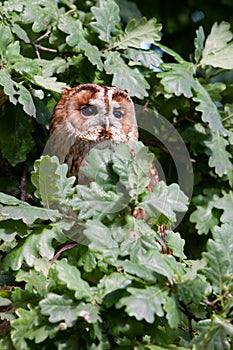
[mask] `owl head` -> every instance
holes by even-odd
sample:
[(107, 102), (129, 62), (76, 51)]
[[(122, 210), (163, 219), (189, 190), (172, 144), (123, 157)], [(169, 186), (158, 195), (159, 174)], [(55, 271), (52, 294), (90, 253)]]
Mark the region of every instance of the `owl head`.
[(118, 143), (124, 143), (133, 140), (137, 140), (138, 136), (137, 122), (135, 116), (134, 104), (129, 96), (126, 92), (114, 87), (101, 86), (94, 84), (83, 84), (70, 89), (65, 89), (60, 100), (56, 106), (52, 117), (50, 129), (51, 134), (55, 128), (66, 130), (70, 133), (83, 140), (96, 142), (102, 139), (108, 139)]
[(127, 93), (115, 87), (110, 87), (93, 84), (83, 84), (70, 89), (65, 89), (59, 101), (55, 107), (51, 120), (50, 127), (50, 138), (44, 153), (51, 155), (56, 155), (61, 163), (67, 163), (69, 168), (69, 174), (74, 175), (77, 177), (81, 164), (86, 156), (93, 147), (102, 149), (107, 148), (113, 149), (118, 144), (125, 143), (132, 149), (138, 138), (138, 129), (135, 114), (134, 104)]

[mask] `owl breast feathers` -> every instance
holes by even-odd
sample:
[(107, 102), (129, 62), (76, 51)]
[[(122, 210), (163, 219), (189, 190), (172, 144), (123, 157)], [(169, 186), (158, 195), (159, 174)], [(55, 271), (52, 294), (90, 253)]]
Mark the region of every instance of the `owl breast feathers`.
[[(94, 84), (83, 84), (70, 89), (65, 89), (53, 112), (50, 127), (50, 141), (49, 145), (50, 149), (49, 153), (58, 157), (61, 163), (68, 163), (68, 176), (74, 176), (78, 177), (80, 167), (85, 165), (85, 158), (92, 147), (101, 148), (108, 148), (113, 149), (115, 145), (122, 143), (128, 144), (133, 149), (133, 144), (138, 138), (138, 131), (133, 102), (126, 92), (114, 87), (101, 86)], [(78, 179), (79, 184), (82, 181)]]

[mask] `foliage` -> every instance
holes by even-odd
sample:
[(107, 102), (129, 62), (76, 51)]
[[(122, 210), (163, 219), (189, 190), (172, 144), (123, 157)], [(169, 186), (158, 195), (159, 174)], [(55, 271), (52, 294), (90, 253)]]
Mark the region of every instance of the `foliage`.
[[(96, 2), (8, 0), (0, 4), (0, 87), (0, 218), (1, 260), (0, 283), (1, 349), (118, 349), (231, 349), (233, 339), (232, 308), (232, 282), (233, 268), (231, 255), (233, 243), (233, 181), (232, 152), (233, 138), (232, 117), (233, 113), (231, 76), (233, 48), (231, 27), (226, 21), (213, 23), (209, 33), (202, 26), (196, 29), (196, 36), (189, 59), (160, 42), (162, 26), (156, 19), (142, 17), (134, 2), (109, 0)], [(60, 165), (56, 157), (40, 156), (47, 141), (50, 116), (63, 88), (89, 82), (117, 86), (128, 91), (135, 101), (152, 110), (154, 120), (161, 114), (179, 131), (190, 152), (194, 171), (194, 195), (185, 218), (179, 226), (180, 233), (173, 231), (178, 213), (187, 211), (188, 199), (178, 185), (171, 154), (165, 151), (161, 142), (141, 128), (140, 137), (156, 156), (163, 168), (167, 184), (162, 180), (151, 193), (147, 188), (149, 181), (147, 173), (154, 156), (142, 143), (137, 143), (134, 157), (125, 145), (118, 146), (114, 153), (109, 150), (92, 150), (84, 172), (87, 177), (96, 179), (88, 186), (74, 185), (75, 178), (66, 178), (67, 165)], [(159, 234), (158, 225), (170, 225), (165, 242)], [(171, 254), (162, 254), (167, 246)], [(147, 49), (142, 48), (142, 42), (149, 44)], [(136, 217), (140, 211), (145, 219)]]

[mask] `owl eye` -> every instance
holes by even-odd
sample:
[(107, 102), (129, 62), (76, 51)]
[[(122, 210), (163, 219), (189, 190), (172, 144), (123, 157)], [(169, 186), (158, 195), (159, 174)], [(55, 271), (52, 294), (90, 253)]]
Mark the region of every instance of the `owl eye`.
[(89, 106), (83, 106), (81, 109), (81, 113), (84, 117), (88, 117), (96, 115), (98, 112), (98, 111), (97, 107), (92, 105), (87, 105)]
[(113, 114), (115, 118), (120, 119), (122, 118), (124, 114), (122, 110), (118, 109), (114, 109)]

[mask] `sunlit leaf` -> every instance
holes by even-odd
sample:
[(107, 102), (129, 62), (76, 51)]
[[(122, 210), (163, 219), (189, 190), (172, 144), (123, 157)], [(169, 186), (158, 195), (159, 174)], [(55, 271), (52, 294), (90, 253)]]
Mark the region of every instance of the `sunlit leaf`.
[(233, 36), (232, 32), (230, 30), (230, 24), (224, 21), (222, 21), (219, 25), (216, 21), (214, 24), (209, 35), (208, 36), (206, 40), (204, 49), (203, 53), (203, 57), (205, 60), (205, 57), (211, 54), (213, 54), (227, 46), (227, 43), (231, 40), (232, 40)]
[(23, 28), (18, 25), (19, 24), (14, 23), (12, 27), (13, 32), (17, 35), (19, 39), (23, 40), (25, 43), (29, 43), (30, 41), (29, 37), (28, 37), (27, 33)]
[(166, 186), (164, 182), (160, 181), (155, 187), (154, 192), (149, 192), (144, 196), (142, 202), (138, 205), (143, 209), (144, 209), (149, 217), (158, 219), (162, 213), (169, 221), (175, 222), (176, 218), (175, 211), (184, 211), (187, 209), (188, 199), (184, 193), (180, 190), (178, 184), (171, 184), (170, 186)]
[(55, 221), (57, 217), (58, 218), (62, 215), (56, 210), (48, 209), (27, 205), (22, 204), (24, 205), (15, 206), (11, 206), (1, 207), (0, 210), (0, 220), (7, 220), (11, 219), (15, 220), (19, 220), (21, 219), (24, 223), (29, 225), (33, 223), (38, 219)]
[(223, 127), (220, 114), (217, 107), (212, 100), (206, 89), (202, 86), (198, 80), (196, 78), (195, 82), (194, 86), (193, 86), (196, 92), (196, 96), (193, 99), (194, 101), (200, 103), (194, 108), (198, 111), (202, 112), (202, 120), (205, 122), (209, 123), (210, 128), (214, 131), (219, 131), (221, 134), (223, 130)]
[(133, 18), (127, 25), (124, 33), (120, 35), (117, 41), (114, 45), (121, 49), (127, 49), (128, 47), (141, 48), (142, 42), (151, 43), (155, 43), (155, 41), (159, 41), (161, 39), (160, 32), (162, 27), (161, 24), (158, 24), (156, 19), (152, 18), (148, 21), (144, 16), (139, 23)]
[(167, 92), (172, 93), (178, 96), (183, 95), (188, 98), (192, 97), (193, 93), (192, 91), (194, 83), (194, 79), (193, 77), (195, 70), (194, 64), (187, 62), (179, 63), (162, 64), (164, 71), (157, 74), (165, 88)]
[(104, 41), (108, 43), (112, 43), (112, 36), (117, 33), (116, 26), (117, 25), (119, 24), (120, 20), (119, 12), (119, 8), (115, 1), (111, 0), (100, 0), (99, 2), (99, 6), (92, 6), (91, 10), (94, 16), (95, 20), (95, 21), (91, 23), (93, 30), (99, 34), (99, 38)]
[(35, 170), (32, 174), (32, 182), (36, 188), (35, 196), (41, 200), (45, 208), (57, 208), (61, 207), (62, 203), (66, 201), (66, 197), (73, 192), (72, 188), (74, 181), (74, 177), (68, 179), (66, 176), (68, 168), (66, 164), (59, 164), (58, 158), (54, 156), (50, 158), (49, 156), (43, 156), (35, 162), (34, 167)]
[(96, 324), (98, 321), (102, 322), (102, 321), (99, 315), (100, 310), (99, 309), (98, 305), (96, 305), (93, 303), (85, 303), (83, 302), (79, 304), (77, 308), (77, 312), (78, 316), (83, 318), (87, 323), (92, 323)]
[(230, 192), (224, 194), (223, 197), (220, 198), (216, 201), (215, 202), (214, 206), (219, 209), (223, 209), (223, 213), (220, 218), (221, 222), (226, 223), (233, 223), (233, 218), (231, 214), (233, 209), (233, 193), (232, 191), (228, 191)]
[(151, 68), (154, 67), (158, 67), (162, 62), (161, 56), (158, 52), (154, 51), (150, 51), (138, 50), (132, 48), (127, 50), (129, 57), (129, 58), (133, 61), (129, 63), (133, 66), (134, 64), (141, 63), (143, 66)]
[(232, 58), (233, 52), (233, 43), (227, 43), (232, 40), (233, 36), (232, 32), (230, 30), (230, 24), (223, 21), (219, 24), (215, 22), (213, 26), (209, 35), (206, 40), (205, 45), (203, 52), (203, 56), (200, 63), (203, 65), (211, 65), (214, 67), (218, 67), (226, 69), (233, 69), (233, 62)]
[(7, 220), (3, 221), (0, 220), (0, 239), (1, 239), (7, 242), (10, 242), (14, 240), (16, 235), (18, 235), (21, 237), (25, 236), (28, 232), (27, 227), (22, 221), (11, 220)]
[(228, 70), (233, 69), (232, 54), (233, 56), (233, 43), (231, 44), (229, 44), (224, 48), (216, 52), (205, 57), (201, 60), (201, 63), (204, 65), (210, 65), (217, 68), (230, 69)]
[(192, 343), (200, 350), (216, 350), (220, 349), (225, 350), (231, 350), (231, 341), (233, 334), (233, 327), (229, 320), (224, 319), (220, 316), (215, 315), (212, 319), (207, 319), (199, 322), (197, 326), (199, 332), (199, 336), (195, 337)]
[(101, 70), (103, 69), (103, 63), (101, 59), (101, 55), (100, 52), (96, 46), (90, 44), (87, 40), (83, 39), (78, 43), (78, 47), (83, 51), (85, 55), (92, 64), (97, 66), (98, 69)]
[(16, 247), (12, 249), (6, 257), (4, 261), (4, 266), (9, 268), (10, 267), (14, 270), (19, 270), (25, 260), (27, 264), (32, 267), (36, 259), (39, 255), (46, 258), (51, 259), (54, 255), (55, 250), (52, 244), (54, 239), (60, 242), (64, 242), (66, 240), (66, 236), (60, 231), (62, 230), (55, 226), (45, 227), (41, 226), (25, 239), (20, 241)]
[(126, 208), (129, 202), (129, 198), (127, 194), (121, 193), (116, 193), (112, 191), (105, 191), (101, 186), (94, 182), (92, 182), (89, 187), (79, 185), (76, 187), (77, 193), (70, 202), (75, 210), (80, 210), (79, 215), (80, 218), (85, 218), (105, 216), (109, 214), (114, 214)]
[(226, 149), (227, 145), (229, 144), (227, 140), (217, 132), (213, 132), (210, 139), (203, 142), (208, 148), (207, 152), (208, 154), (210, 149), (209, 165), (210, 167), (214, 167), (215, 168), (215, 172), (221, 177), (225, 174), (227, 174), (228, 170), (232, 170), (233, 169), (233, 165), (231, 161), (230, 162), (231, 155)]
[(56, 92), (61, 93), (63, 88), (67, 87), (66, 83), (58, 82), (56, 77), (45, 77), (37, 75), (35, 76), (34, 77), (34, 83), (39, 86), (47, 90), (50, 90)]
[(219, 197), (215, 194), (211, 193), (205, 193), (205, 196), (200, 195), (194, 200), (197, 202), (196, 206), (196, 210), (192, 213), (190, 217), (190, 221), (197, 224), (195, 226), (199, 234), (208, 234), (218, 222), (218, 217), (214, 216), (213, 210), (215, 206), (216, 201)]
[(47, 297), (40, 302), (39, 305), (40, 305), (42, 314), (45, 315), (49, 316), (49, 321), (52, 323), (63, 321), (66, 323), (67, 327), (72, 327), (77, 319), (78, 317), (78, 306), (74, 304), (73, 300), (67, 297), (53, 293), (49, 293)]
[(233, 266), (232, 258), (233, 236), (233, 227), (232, 223), (230, 224), (225, 224), (220, 227), (216, 227), (213, 231), (213, 239), (210, 239), (207, 244), (207, 252), (204, 252), (203, 255), (207, 263), (207, 265), (203, 271), (210, 282), (214, 292), (221, 294), (227, 291), (232, 280)]
[(105, 257), (111, 260), (116, 261), (116, 259), (119, 253), (119, 248), (117, 242), (113, 239), (111, 235), (111, 231), (104, 225), (97, 221), (91, 220), (87, 222), (86, 227), (84, 232), (85, 236), (89, 239), (90, 243), (89, 246), (91, 250), (99, 252)]
[(153, 323), (155, 318), (155, 314), (160, 317), (164, 315), (163, 307), (162, 306), (166, 300), (166, 292), (162, 290), (156, 286), (149, 286), (144, 289), (132, 288), (130, 287), (126, 289), (131, 295), (123, 298), (118, 302), (117, 307), (126, 306), (126, 311), (130, 316), (134, 316), (138, 321), (145, 319), (149, 323)]
[(132, 69), (125, 63), (121, 56), (118, 52), (108, 52), (104, 66), (107, 74), (113, 74), (112, 85), (128, 91), (129, 95), (139, 97), (137, 98), (142, 98), (148, 95), (146, 89), (148, 89), (149, 85), (144, 77), (137, 68)]
[(168, 231), (166, 233), (166, 240), (168, 248), (172, 251), (173, 255), (182, 259), (185, 259), (186, 257), (184, 253), (184, 250), (185, 240), (181, 238), (180, 234), (178, 232)]
[(119, 289), (123, 289), (126, 288), (130, 283), (131, 285), (131, 278), (124, 276), (124, 275), (117, 272), (114, 272), (109, 275), (105, 275), (100, 281), (98, 285), (98, 288), (102, 297), (106, 296), (106, 295), (115, 291)]
[(199, 61), (202, 55), (203, 47), (204, 49), (204, 44), (205, 36), (204, 31), (202, 26), (200, 26), (196, 32), (196, 38), (194, 40), (195, 51), (194, 56), (196, 64)]

